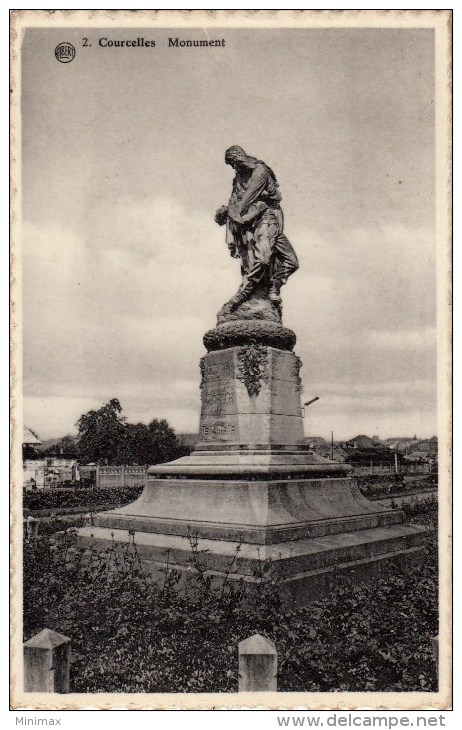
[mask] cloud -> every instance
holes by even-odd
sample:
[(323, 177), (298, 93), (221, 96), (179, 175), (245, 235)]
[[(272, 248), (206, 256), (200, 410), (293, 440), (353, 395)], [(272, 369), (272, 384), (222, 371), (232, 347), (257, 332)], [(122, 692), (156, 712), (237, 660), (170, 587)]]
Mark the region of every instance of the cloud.
[(45, 371), (47, 380), (51, 369), (55, 380), (69, 380), (70, 372), (77, 369), (82, 380), (92, 380), (98, 372), (108, 378), (116, 371), (123, 379), (148, 378), (160, 366), (160, 358), (174, 363), (181, 374), (185, 352), (191, 348), (198, 354), (205, 329), (214, 325), (216, 312), (239, 284), (238, 265), (230, 260), (231, 268), (219, 265), (229, 261), (220, 231), (213, 237), (215, 225), (209, 216), (193, 216), (170, 201), (162, 200), (149, 206), (122, 201), (123, 215), (117, 205), (110, 211), (105, 204), (91, 215), (98, 223), (90, 227), (95, 233), (85, 238), (65, 229), (44, 229), (27, 224), (24, 229), (25, 346), (28, 368)]
[[(343, 428), (347, 432), (416, 431), (434, 418), (435, 359), (434, 110), (434, 40), (432, 30), (363, 29), (246, 31), (230, 28), (226, 48), (215, 53), (214, 76), (209, 75), (210, 55), (171, 54), (164, 42), (171, 31), (158, 29), (159, 43), (155, 55), (106, 56), (95, 66), (89, 54), (64, 75), (51, 58), (41, 30), (29, 29), (24, 37), (22, 98), (24, 261), (24, 390), (33, 411), (30, 426), (53, 436), (73, 426), (75, 411), (97, 406), (109, 397), (119, 396), (129, 417), (148, 419), (161, 412), (179, 428), (195, 429), (198, 405), (198, 366), (204, 331), (214, 326), (216, 312), (238, 287), (239, 265), (228, 257), (222, 230), (213, 223), (214, 208), (225, 202), (233, 173), (222, 164), (225, 147), (237, 143), (274, 167), (281, 187), (287, 231), (302, 266), (284, 289), (284, 323), (296, 332), (306, 393), (319, 393), (321, 400), (308, 411), (320, 429)], [(402, 384), (402, 392), (393, 395), (392, 384)]]
[[(221, 231), (208, 215), (192, 214), (165, 198), (152, 205), (124, 199), (112, 209), (105, 204), (95, 207), (88, 227), (92, 235), (80, 236), (65, 228), (47, 229), (26, 223), (23, 228), (24, 292), (24, 395), (36, 398), (29, 418), (35, 420), (41, 402), (43, 427), (56, 431), (55, 408), (62, 413), (65, 394), (80, 400), (84, 409), (90, 397), (93, 408), (109, 397), (119, 396), (130, 415), (144, 420), (173, 413), (180, 422), (197, 426), (199, 372), (198, 362), (203, 353), (202, 337), (206, 329), (214, 326), (216, 312), (239, 284), (238, 263), (229, 259)], [(69, 413), (69, 429), (75, 421), (72, 406)], [(185, 405), (178, 408), (179, 397)]]
[(426, 377), (434, 379), (436, 355), (435, 312), (436, 281), (435, 274), (435, 244), (432, 232), (399, 226), (382, 227), (339, 231), (335, 237), (326, 235), (326, 231), (288, 229), (287, 233), (299, 253), (300, 269), (289, 282), (284, 292), (284, 315), (286, 325), (296, 330), (298, 341), (297, 346), (311, 378), (347, 383), (363, 383)]
[(293, 279), (294, 296), (314, 324), (319, 323), (324, 328), (327, 323), (341, 333), (347, 328), (403, 330), (428, 325), (433, 326), (435, 322), (435, 298), (436, 294), (435, 257), (436, 251), (434, 233), (430, 230), (394, 225), (380, 227), (340, 230), (333, 233), (326, 230), (288, 229), (288, 234), (299, 254), (301, 268)]
[[(198, 360), (204, 352), (201, 340), (205, 330), (215, 325), (215, 314), (239, 284), (238, 262), (229, 259), (222, 232), (204, 210), (192, 211), (165, 197), (151, 203), (125, 196), (116, 202), (95, 201), (82, 235), (61, 227), (47, 229), (27, 223), (23, 228), (25, 395), (35, 398), (29, 422), (41, 411), (41, 421), (56, 434), (56, 408), (74, 418), (74, 403), (81, 402), (82, 413), (90, 400), (93, 408), (111, 397), (119, 397), (129, 418), (147, 421), (154, 417), (166, 417), (180, 430), (196, 429), (198, 414)], [(366, 430), (372, 416), (380, 423), (400, 423), (406, 413), (424, 413), (427, 422), (434, 403), (435, 377), (435, 325), (434, 240), (430, 232), (399, 226), (342, 230), (334, 239), (324, 230), (295, 229), (287, 231), (299, 254), (301, 267), (284, 289), (284, 323), (296, 331), (306, 393), (319, 392), (323, 401), (317, 411), (325, 427), (335, 414), (336, 422), (350, 423), (350, 431)], [(393, 393), (389, 384), (403, 383), (401, 393)], [(62, 407), (67, 393), (73, 402), (68, 408)]]

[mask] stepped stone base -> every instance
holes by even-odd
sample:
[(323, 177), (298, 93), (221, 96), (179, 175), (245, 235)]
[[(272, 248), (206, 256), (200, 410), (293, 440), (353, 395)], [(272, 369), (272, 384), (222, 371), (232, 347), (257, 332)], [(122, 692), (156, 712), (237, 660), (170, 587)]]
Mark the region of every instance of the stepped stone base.
[(169, 463), (149, 467), (148, 478), (150, 482), (160, 479), (193, 479), (212, 480), (216, 479), (235, 480), (243, 480), (294, 479), (324, 477), (328, 478), (345, 476), (352, 470), (351, 466), (334, 462), (310, 452), (306, 446), (276, 446), (262, 444), (255, 447), (205, 443), (204, 450), (195, 451), (190, 455)]
[(146, 570), (155, 576), (163, 577), (161, 570), (166, 562), (185, 574), (191, 571), (191, 539), (198, 537), (202, 563), (218, 581), (225, 575), (233, 557), (233, 579), (244, 578), (251, 586), (269, 563), (287, 585), (287, 601), (303, 604), (319, 598), (348, 576), (354, 575), (361, 579), (373, 578), (385, 565), (418, 560), (422, 552), (422, 543), (426, 530), (418, 526), (405, 524), (402, 511), (386, 509), (365, 499), (353, 479), (347, 477), (333, 478), (246, 481), (241, 479), (222, 480), (184, 479), (151, 479), (140, 498), (131, 505), (95, 515), (95, 526), (82, 528), (78, 538), (85, 544), (91, 542), (103, 550), (114, 543), (120, 549), (130, 540), (129, 532), (134, 530), (137, 549)]
[[(388, 565), (418, 564), (422, 556), (422, 538), (426, 531), (418, 526), (399, 524), (385, 527), (381, 527), (294, 541), (287, 541), (264, 546), (246, 543), (239, 543), (240, 550), (236, 559), (237, 543), (229, 540), (199, 539), (199, 559), (219, 585), (233, 560), (233, 573), (228, 579), (242, 579), (251, 587), (259, 581), (257, 577), (268, 565), (282, 578), (287, 589), (287, 605), (305, 605), (320, 598), (349, 578), (354, 577), (360, 580), (374, 579)], [(168, 561), (169, 567), (178, 570), (184, 579), (191, 570), (191, 545), (188, 537), (147, 532), (136, 532), (135, 539), (138, 553), (146, 572), (163, 581), (166, 576), (162, 571)], [(92, 544), (103, 550), (115, 545), (120, 550), (131, 540), (128, 530), (99, 527), (84, 527), (79, 530), (80, 544)]]
[(369, 579), (390, 563), (419, 560), (425, 528), (404, 524), (404, 514), (365, 499), (350, 476), (351, 466), (334, 462), (311, 453), (305, 444), (301, 404), (300, 360), (291, 350), (296, 337), (278, 322), (225, 321), (204, 338), (209, 352), (200, 360), (202, 405), (199, 442), (191, 455), (167, 464), (155, 465), (148, 470), (148, 482), (141, 496), (133, 504), (95, 516), (95, 526), (79, 530), (79, 540), (103, 550), (112, 545), (122, 550), (135, 530), (135, 543), (146, 570), (164, 580), (162, 569), (167, 561), (185, 576), (191, 571), (191, 539), (198, 539), (202, 562), (218, 582), (228, 571), (233, 560), (233, 579), (242, 579), (254, 586), (269, 563), (287, 585), (287, 601), (304, 604), (319, 597), (350, 575)]
[(243, 480), (151, 479), (142, 494), (136, 502), (109, 512), (101, 512), (94, 517), (96, 526), (182, 536), (195, 532), (202, 538), (262, 545), (312, 538), (318, 538), (335, 534), (388, 526), (403, 522), (403, 513), (397, 510), (390, 510), (366, 500), (361, 494), (354, 480), (350, 478), (270, 480), (249, 481)]

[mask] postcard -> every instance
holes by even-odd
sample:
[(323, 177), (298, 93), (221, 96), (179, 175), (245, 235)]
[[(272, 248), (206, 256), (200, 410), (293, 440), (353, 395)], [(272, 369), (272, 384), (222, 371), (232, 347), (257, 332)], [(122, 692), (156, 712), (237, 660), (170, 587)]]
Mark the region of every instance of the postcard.
[(353, 11), (115, 11), (17, 10), (11, 16), (13, 464), (12, 507), (13, 620), (11, 637), (13, 709), (72, 709), (449, 709), (451, 705), (451, 19), (451, 10)]

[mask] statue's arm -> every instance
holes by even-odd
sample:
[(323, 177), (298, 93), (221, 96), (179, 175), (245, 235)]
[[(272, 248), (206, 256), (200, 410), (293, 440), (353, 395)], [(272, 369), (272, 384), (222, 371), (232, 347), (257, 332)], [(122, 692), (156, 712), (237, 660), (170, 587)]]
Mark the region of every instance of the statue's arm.
[(266, 188), (268, 180), (268, 173), (266, 167), (260, 163), (254, 169), (251, 176), (248, 181), (245, 193), (241, 199), (239, 205), (239, 211), (235, 211), (241, 216), (245, 214), (250, 206), (258, 200)]
[(240, 256), (235, 238), (232, 230), (230, 224), (229, 219), (226, 224), (226, 240), (227, 246), (231, 256), (234, 258), (239, 258)]
[(237, 249), (237, 245), (233, 231), (231, 230), (230, 221), (228, 213), (228, 206), (221, 206), (217, 211), (215, 215), (215, 221), (221, 226), (226, 225), (226, 243), (231, 256), (234, 258), (238, 258), (240, 257), (239, 253)]
[(250, 222), (268, 208), (268, 206), (265, 202), (261, 201), (257, 201), (255, 204), (251, 205), (249, 210), (246, 214), (242, 214), (239, 216), (234, 215), (230, 210), (229, 216), (238, 223), (245, 224)]

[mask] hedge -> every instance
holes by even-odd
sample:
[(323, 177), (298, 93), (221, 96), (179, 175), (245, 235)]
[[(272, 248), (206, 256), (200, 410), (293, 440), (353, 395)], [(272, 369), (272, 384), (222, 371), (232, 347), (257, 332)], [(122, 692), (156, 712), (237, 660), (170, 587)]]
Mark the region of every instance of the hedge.
[[(136, 550), (136, 534), (122, 554), (111, 548), (104, 553), (77, 547), (73, 533), (63, 532), (52, 538), (45, 536), (25, 541), (24, 564), (25, 586), (25, 640), (46, 627), (71, 637), (75, 654), (71, 672), (71, 692), (237, 692), (237, 642), (257, 632), (275, 641), (278, 652), (278, 690), (283, 691), (314, 692), (349, 691), (437, 691), (436, 669), (432, 649), (432, 637), (438, 633), (438, 611), (437, 560), (435, 531), (430, 531), (420, 570), (387, 567), (378, 579), (368, 584), (347, 583), (327, 597), (305, 608), (283, 609), (281, 578), (267, 565), (258, 589), (250, 597), (245, 583), (227, 580), (214, 589), (200, 562), (197, 542), (191, 541), (192, 567), (185, 595), (177, 590), (178, 576), (166, 561), (163, 586), (156, 585), (144, 574)], [(436, 525), (436, 503), (428, 506), (424, 519)]]
[[(137, 499), (145, 485), (139, 485), (128, 487), (116, 487), (80, 489), (51, 489), (23, 492), (23, 506), (26, 513), (41, 510), (53, 510), (82, 507), (83, 509), (103, 506), (110, 509), (125, 505)], [(397, 480), (391, 475), (362, 475), (355, 477), (363, 494), (368, 497), (390, 496), (410, 493), (435, 486), (435, 478), (430, 476), (414, 481), (409, 482)]]
[(414, 480), (409, 480), (400, 475), (364, 475), (360, 476), (356, 476), (357, 483), (363, 495), (369, 498), (376, 498), (398, 496), (405, 496), (414, 493), (434, 489), (437, 485), (437, 476), (430, 475)]
[(59, 489), (53, 489), (37, 491), (28, 491), (23, 494), (23, 508), (28, 511), (34, 511), (46, 509), (61, 509), (75, 507), (89, 508), (103, 505), (112, 508), (122, 506), (136, 500), (143, 490), (144, 484), (139, 486), (80, 489), (75, 490)]

